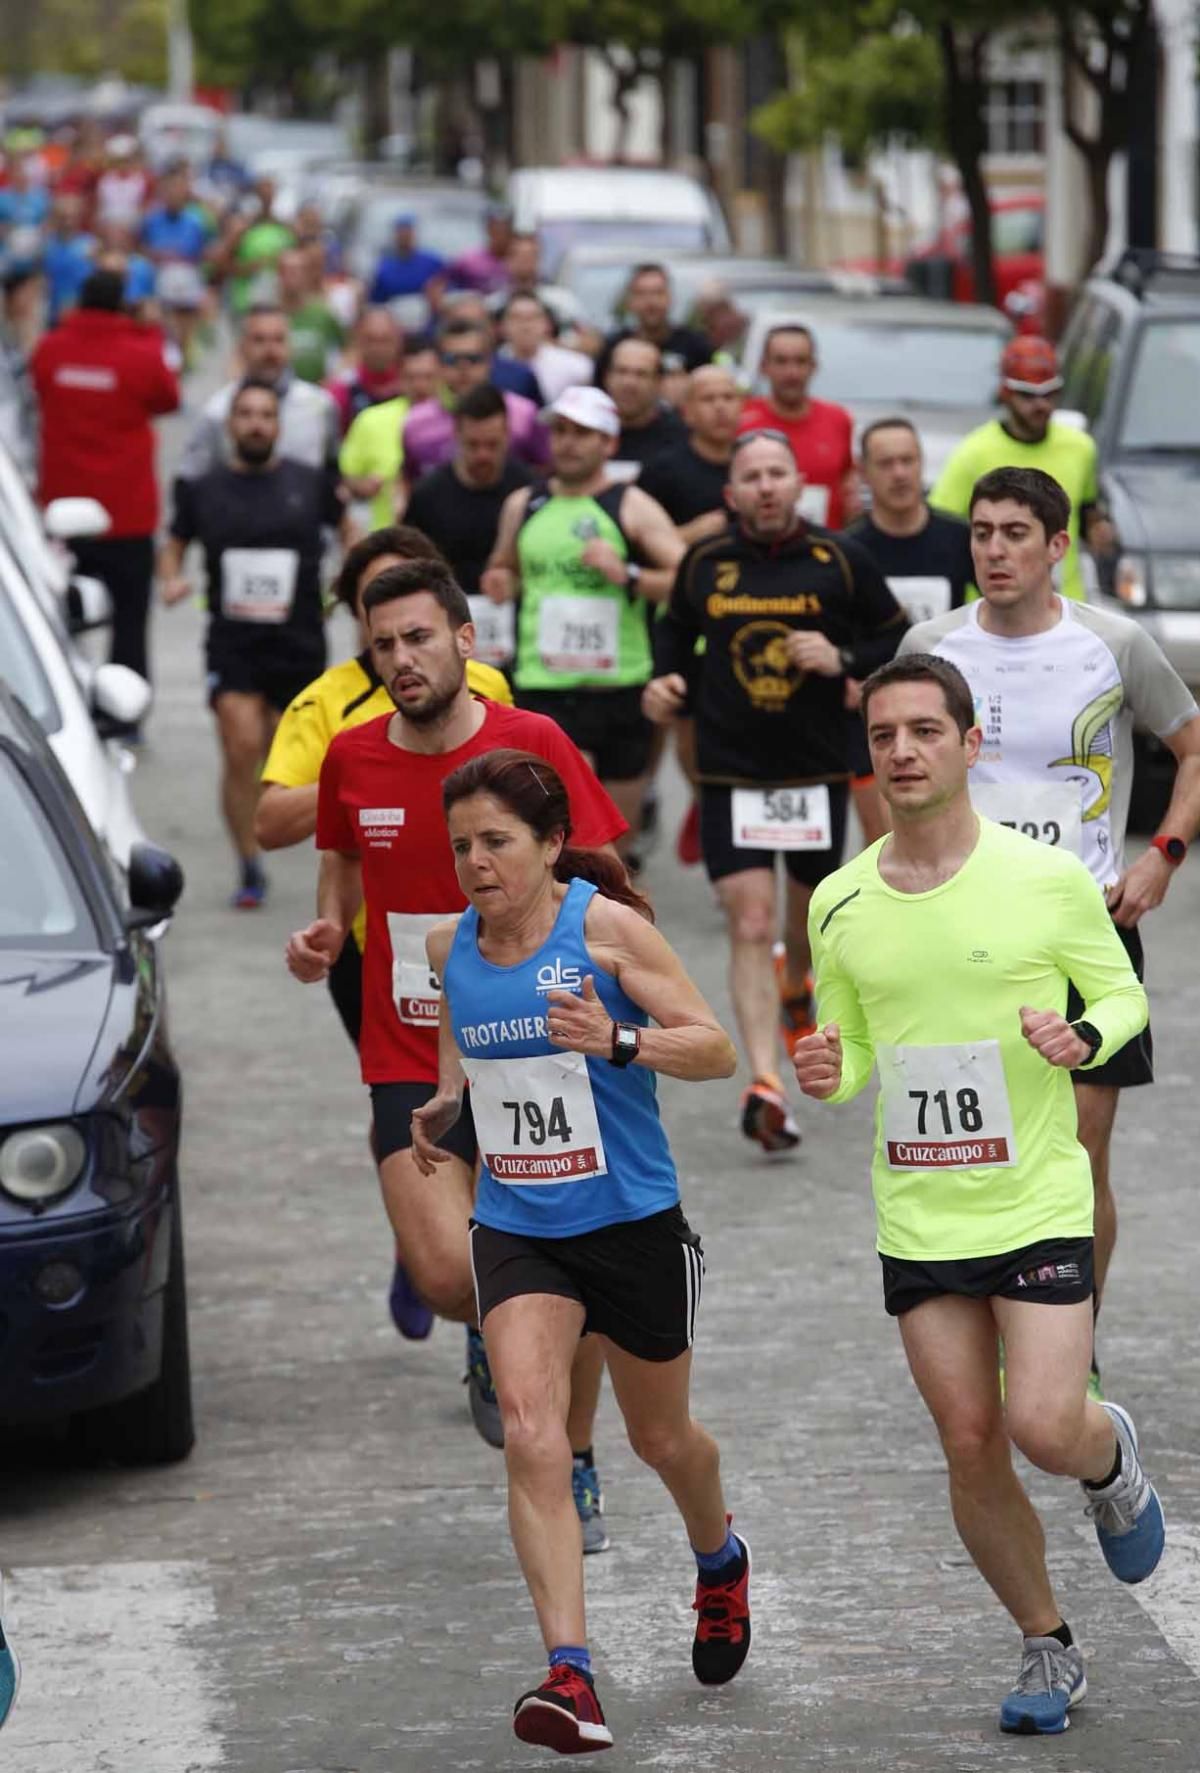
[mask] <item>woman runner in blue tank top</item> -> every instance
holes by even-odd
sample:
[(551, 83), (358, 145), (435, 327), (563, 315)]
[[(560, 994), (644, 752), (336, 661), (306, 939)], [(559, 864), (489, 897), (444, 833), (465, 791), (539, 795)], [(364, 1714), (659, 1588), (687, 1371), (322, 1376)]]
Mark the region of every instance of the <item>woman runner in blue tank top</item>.
[(544, 758), (499, 749), (472, 759), (446, 780), (443, 795), (458, 878), (470, 909), (429, 933), (429, 962), (443, 982), (438, 1093), (413, 1116), (413, 1156), (426, 1175), (446, 1156), (436, 1144), (456, 1119), (468, 1080), (482, 1166), (470, 1238), (479, 1314), (504, 1423), (511, 1529), (551, 1664), (546, 1681), (517, 1700), (513, 1727), (520, 1740), (573, 1753), (612, 1745), (593, 1683), (585, 1626), (580, 1529), (571, 1489), (571, 1449), (566, 1429), (571, 1364), (581, 1332), (600, 1336), (633, 1449), (660, 1474), (681, 1512), (698, 1565), (693, 1671), (706, 1686), (728, 1682), (742, 1666), (750, 1643), (748, 1546), (728, 1525), (716, 1444), (689, 1414), (690, 1353), (703, 1272), (700, 1244), (680, 1210), (677, 1179), (655, 1100), (655, 1072), (695, 1081), (732, 1075), (736, 1052), (613, 856), (571, 848), (568, 800), (562, 781)]

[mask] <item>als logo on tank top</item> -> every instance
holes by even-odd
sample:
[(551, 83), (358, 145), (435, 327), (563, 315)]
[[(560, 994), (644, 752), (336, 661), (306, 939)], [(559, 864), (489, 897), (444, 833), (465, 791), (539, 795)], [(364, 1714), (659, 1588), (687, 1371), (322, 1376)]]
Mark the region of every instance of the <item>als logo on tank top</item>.
[(577, 519), (571, 526), (571, 534), (583, 543), (600, 538), (600, 526), (595, 517), (585, 515)]
[(580, 967), (573, 965), (564, 965), (560, 957), (556, 956), (553, 961), (542, 966), (537, 970), (535, 989), (538, 994), (545, 995), (553, 991), (582, 992), (582, 973)]

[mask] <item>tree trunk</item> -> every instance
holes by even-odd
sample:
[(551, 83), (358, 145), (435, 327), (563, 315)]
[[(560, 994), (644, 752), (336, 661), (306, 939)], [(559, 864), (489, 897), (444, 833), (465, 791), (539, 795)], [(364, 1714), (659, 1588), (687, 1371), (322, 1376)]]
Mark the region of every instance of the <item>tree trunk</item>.
[(946, 80), (946, 139), (961, 178), (972, 221), (972, 263), (976, 301), (995, 305), (996, 293), (992, 247), (990, 206), (981, 164), (986, 149), (984, 60), (987, 36), (979, 32), (962, 45), (952, 24), (939, 26), (939, 38)]

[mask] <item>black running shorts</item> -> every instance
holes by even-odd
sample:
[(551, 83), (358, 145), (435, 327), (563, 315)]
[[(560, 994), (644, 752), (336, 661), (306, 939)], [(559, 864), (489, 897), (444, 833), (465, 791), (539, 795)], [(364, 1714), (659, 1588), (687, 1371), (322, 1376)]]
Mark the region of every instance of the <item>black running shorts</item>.
[(327, 982), (331, 998), (348, 1036), (357, 1050), (359, 1044), (362, 1014), (362, 956), (352, 933), (346, 940), (327, 977)]
[[(411, 1121), (413, 1111), (429, 1102), (437, 1091), (433, 1083), (384, 1083), (371, 1085), (375, 1162), (380, 1163), (397, 1152), (412, 1148)], [(439, 1146), (473, 1167), (478, 1153), (469, 1091), (465, 1091), (459, 1119), (441, 1138)]]
[[(1154, 1083), (1152, 1030), (1148, 1024), (1142, 1031), (1100, 1064), (1092, 1068), (1074, 1071), (1072, 1077), (1074, 1082), (1087, 1085), (1107, 1085), (1121, 1088), (1134, 1087)], [(1118, 925), (1116, 931), (1126, 950), (1139, 980), (1144, 980), (1144, 954), (1139, 928), (1124, 928)], [(1066, 1015), (1068, 1020), (1086, 1019), (1086, 1006), (1072, 984), (1069, 989)]]
[(813, 888), (841, 865), (847, 817), (848, 789), (844, 783), (828, 784), (832, 844), (825, 850), (762, 850), (737, 847), (733, 841), (733, 790), (730, 786), (702, 783), (699, 790), (701, 844), (706, 869), (711, 881), (752, 869), (773, 869), (776, 855), (782, 854), (789, 878)]
[(544, 1293), (578, 1301), (585, 1309), (584, 1332), (599, 1333), (636, 1358), (658, 1362), (676, 1359), (692, 1345), (704, 1271), (702, 1245), (678, 1205), (643, 1219), (616, 1224), (573, 1237), (533, 1238), (497, 1230), (471, 1221), (470, 1246), (480, 1324), (484, 1325), (489, 1311), (510, 1298)]
[(517, 690), (517, 706), (552, 718), (580, 750), (592, 758), (597, 777), (603, 781), (633, 780), (645, 774), (649, 768), (654, 729), (641, 712), (641, 685), (611, 689), (585, 688), (549, 691)]
[(325, 636), (258, 634), (242, 636), (228, 632), (238, 625), (229, 623), (211, 630), (206, 646), (206, 691), (210, 707), (226, 692), (261, 695), (268, 704), (281, 712), (326, 668)]
[(997, 1256), (963, 1260), (923, 1262), (880, 1254), (883, 1273), (885, 1308), (888, 1314), (897, 1317), (935, 1297), (953, 1295), (982, 1299), (997, 1297), (1043, 1304), (1068, 1305), (1090, 1300), (1094, 1291), (1092, 1238), (1044, 1240)]

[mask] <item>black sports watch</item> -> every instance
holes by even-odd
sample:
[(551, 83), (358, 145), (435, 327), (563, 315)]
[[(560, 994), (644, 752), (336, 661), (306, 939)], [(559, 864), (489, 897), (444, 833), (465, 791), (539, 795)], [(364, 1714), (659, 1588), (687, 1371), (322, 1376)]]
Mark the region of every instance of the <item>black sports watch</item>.
[(611, 1063), (619, 1068), (625, 1068), (635, 1060), (640, 1050), (641, 1040), (641, 1030), (637, 1025), (619, 1022), (613, 1024)]
[(1085, 1020), (1078, 1020), (1070, 1024), (1073, 1032), (1088, 1045), (1090, 1051), (1087, 1063), (1095, 1059), (1103, 1044), (1103, 1036), (1095, 1026)]

